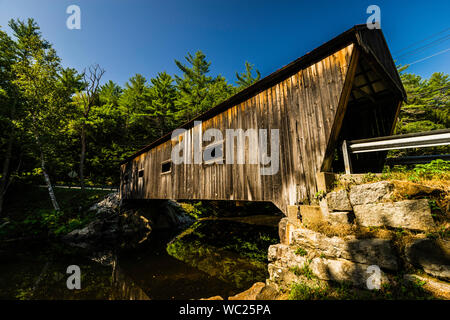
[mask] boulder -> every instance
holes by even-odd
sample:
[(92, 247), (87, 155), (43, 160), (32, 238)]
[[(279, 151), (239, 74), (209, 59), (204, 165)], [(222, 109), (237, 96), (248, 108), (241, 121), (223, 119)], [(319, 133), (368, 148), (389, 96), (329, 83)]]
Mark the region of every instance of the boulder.
[[(343, 259), (332, 259), (316, 257), (310, 260), (304, 257), (295, 256), (292, 251), (281, 259), (274, 262), (269, 263), (268, 268), (270, 277), (268, 283), (273, 285), (279, 290), (287, 290), (293, 282), (305, 281), (304, 276), (300, 274), (295, 274), (293, 268), (309, 268), (314, 276), (321, 280), (344, 282), (349, 282), (356, 286), (363, 288), (367, 288), (368, 281), (379, 280), (378, 284), (387, 283), (388, 279), (378, 266), (358, 263)], [(370, 268), (375, 268), (379, 273), (374, 275), (374, 271)]]
[(322, 213), (322, 210), (320, 206), (316, 205), (301, 205), (300, 207), (301, 223), (306, 226), (312, 224), (319, 224), (325, 222), (325, 219)]
[(405, 255), (408, 262), (417, 267), (421, 267), (427, 273), (433, 276), (449, 281), (450, 279), (450, 241), (446, 240), (436, 240), (426, 238), (422, 239), (416, 239), (405, 246)]
[(277, 290), (274, 286), (270, 285), (265, 285), (261, 290), (256, 296), (256, 300), (287, 300), (288, 298), (288, 294), (284, 294)]
[(247, 290), (237, 294), (228, 298), (228, 300), (256, 300), (258, 296), (266, 285), (266, 284), (262, 282), (258, 282), (254, 284), (253, 285), (253, 286)]
[(184, 211), (178, 203), (172, 200), (168, 200), (166, 201), (160, 201), (158, 210), (160, 214), (154, 219), (154, 229), (158, 229), (179, 228), (183, 229), (194, 223), (195, 219), (185, 213)]
[(110, 241), (116, 239), (118, 236), (118, 221), (117, 217), (100, 217), (91, 222), (83, 228), (74, 230), (67, 234), (62, 237), (63, 241), (74, 244), (84, 242), (90, 242), (92, 243), (102, 241)]
[(428, 201), (429, 200), (423, 199), (418, 200), (407, 200), (395, 202), (375, 203), (371, 203), (358, 205), (354, 205), (354, 211), (356, 218), (356, 223), (361, 226), (369, 227), (386, 226), (397, 228), (405, 228), (415, 230), (427, 231), (435, 227)]
[(212, 296), (214, 297), (204, 298), (199, 299), (201, 300), (225, 300), (220, 296)]
[(321, 280), (331, 280), (341, 282), (350, 282), (355, 286), (367, 289), (371, 289), (369, 286), (370, 281), (378, 290), (382, 284), (389, 282), (388, 279), (378, 266), (374, 265), (371, 266), (366, 264), (355, 263), (348, 260), (338, 259), (314, 258), (309, 265), (312, 272)]
[(346, 190), (338, 190), (340, 191), (336, 191), (327, 193), (326, 198), (329, 212), (330, 211), (352, 211), (352, 207)]
[[(391, 246), (390, 241), (386, 239), (345, 239), (338, 237), (328, 237), (320, 233), (307, 229), (302, 228), (293, 231), (293, 235), (292, 243), (305, 249), (310, 252), (315, 251), (317, 256), (322, 255), (328, 257), (345, 259), (359, 263), (370, 264), (374, 264), (390, 270), (397, 270), (398, 266), (395, 253)], [(282, 255), (287, 250), (279, 248), (280, 252), (275, 252), (278, 256)]]
[(271, 245), (268, 250), (268, 262), (275, 262), (279, 265), (287, 267), (293, 267), (297, 266), (301, 267), (307, 262), (308, 258), (295, 254), (294, 248), (290, 246), (281, 244), (277, 244), (275, 245)]
[(330, 224), (334, 226), (350, 224), (352, 223), (354, 219), (354, 215), (353, 213), (344, 211), (345, 212), (329, 212), (326, 217), (326, 219)]
[(411, 197), (439, 196), (446, 193), (446, 191), (440, 188), (427, 186), (422, 184), (414, 183), (409, 181), (393, 180), (393, 182), (395, 189), (395, 194), (405, 197)]
[(118, 210), (120, 206), (121, 201), (119, 192), (114, 192), (109, 194), (103, 199), (103, 200), (95, 204), (88, 209), (91, 211), (97, 211), (97, 214), (114, 212)]
[(266, 280), (266, 284), (272, 286), (278, 291), (289, 291), (292, 284), (303, 280), (303, 278), (294, 274), (288, 267), (284, 267), (274, 263), (269, 263), (268, 265), (269, 279)]
[(430, 293), (435, 297), (443, 299), (450, 300), (450, 284), (427, 277), (420, 276), (415, 274), (406, 274), (404, 277), (405, 280), (411, 282), (416, 283), (419, 281), (423, 283), (422, 288), (426, 291)]
[(379, 202), (385, 200), (389, 200), (394, 190), (394, 183), (387, 181), (380, 181), (380, 182), (358, 185), (352, 186), (350, 189), (350, 201), (352, 206), (372, 203)]

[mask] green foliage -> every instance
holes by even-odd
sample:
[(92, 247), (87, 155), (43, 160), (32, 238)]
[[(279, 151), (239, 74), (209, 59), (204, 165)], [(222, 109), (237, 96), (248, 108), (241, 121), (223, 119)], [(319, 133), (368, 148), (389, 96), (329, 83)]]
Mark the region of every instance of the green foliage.
[(450, 174), (450, 161), (446, 161), (441, 159), (436, 159), (427, 164), (419, 164), (415, 165), (414, 171), (418, 177), (422, 178), (433, 179), (448, 179)]
[[(404, 103), (400, 111), (396, 127), (395, 134), (403, 134), (450, 128), (450, 100), (449, 96), (450, 80), (449, 75), (439, 72), (433, 73), (429, 79), (423, 79), (417, 75), (405, 72), (407, 67), (399, 67), (401, 78), (407, 94), (408, 103)], [(439, 154), (450, 153), (449, 146), (441, 146), (440, 147), (413, 149), (407, 149), (388, 152), (392, 156), (418, 155), (427, 154)]]
[(175, 103), (178, 109), (177, 120), (181, 122), (189, 121), (199, 114), (209, 109), (227, 98), (233, 94), (233, 90), (232, 86), (227, 84), (225, 79), (220, 75), (214, 78), (209, 75), (211, 62), (206, 61), (206, 57), (201, 51), (197, 51), (194, 56), (189, 52), (185, 58), (188, 64), (184, 64), (177, 60), (175, 62), (177, 66), (183, 74), (182, 77), (175, 75), (178, 92), (178, 97)]
[(159, 134), (162, 135), (170, 130), (175, 124), (176, 107), (175, 106), (177, 91), (176, 93), (176, 88), (173, 83), (173, 78), (168, 74), (164, 72), (160, 73), (159, 72), (157, 77), (151, 80), (153, 86), (149, 92), (149, 98), (150, 102), (149, 107), (149, 115), (154, 118), (156, 118), (158, 122)]
[[(55, 189), (55, 193), (64, 209), (64, 211), (58, 212), (53, 210), (46, 195), (46, 189), (42, 188), (26, 186), (16, 186), (11, 190), (14, 196), (9, 200), (5, 207), (10, 216), (14, 218), (0, 220), (0, 239), (8, 238), (33, 237), (56, 237), (67, 233), (75, 229), (83, 227), (93, 220), (95, 213), (88, 210), (92, 204), (102, 199), (108, 192), (103, 191), (87, 190), (84, 194), (78, 189), (71, 190), (67, 189)], [(23, 194), (28, 195), (23, 198)]]
[(304, 249), (300, 247), (295, 250), (295, 254), (302, 256), (303, 256), (307, 255), (307, 251)]
[[(242, 73), (237, 73), (236, 71), (236, 79), (237, 77), (236, 83), (238, 87), (237, 90), (241, 90), (247, 87), (260, 80), (261, 76), (260, 72), (256, 69), (255, 68), (254, 70), (254, 65), (246, 61), (245, 64), (245, 71)], [(256, 73), (256, 77), (254, 76), (253, 75), (253, 69)]]
[(299, 276), (303, 276), (310, 280), (314, 278), (315, 278), (315, 276), (309, 265), (309, 263), (305, 263), (301, 268), (297, 266), (291, 268), (290, 271), (294, 273), (295, 275)]
[(322, 200), (326, 195), (326, 192), (322, 190), (318, 191), (317, 191), (314, 196), (314, 198), (318, 200)]
[(201, 201), (197, 201), (199, 202), (186, 202), (180, 203), (181, 206), (185, 213), (196, 219), (197, 219), (208, 216), (210, 212), (208, 210), (205, 206), (203, 206)]

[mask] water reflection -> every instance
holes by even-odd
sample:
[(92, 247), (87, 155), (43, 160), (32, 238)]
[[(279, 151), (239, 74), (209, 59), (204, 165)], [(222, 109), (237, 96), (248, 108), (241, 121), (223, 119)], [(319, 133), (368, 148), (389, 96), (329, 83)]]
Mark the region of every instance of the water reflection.
[[(153, 232), (148, 239), (132, 249), (110, 248), (99, 251), (92, 251), (60, 245), (39, 243), (8, 246), (0, 250), (0, 299), (100, 299), (129, 300), (164, 299), (196, 299), (218, 295), (225, 297), (236, 294), (257, 281), (265, 281), (267, 266), (267, 246), (277, 240), (276, 226), (256, 225), (226, 219), (199, 221), (175, 239), (173, 234), (161, 232)], [(68, 290), (66, 284), (67, 277), (66, 270), (72, 263), (81, 267), (81, 290)]]
[(112, 300), (151, 300), (144, 291), (129, 277), (122, 271), (115, 260), (112, 267), (112, 292), (110, 298)]

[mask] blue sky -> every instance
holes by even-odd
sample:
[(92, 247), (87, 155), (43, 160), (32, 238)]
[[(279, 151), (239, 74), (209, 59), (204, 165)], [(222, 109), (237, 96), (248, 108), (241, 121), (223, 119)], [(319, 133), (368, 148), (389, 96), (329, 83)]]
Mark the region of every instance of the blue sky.
[[(66, 66), (81, 70), (92, 63), (98, 63), (107, 71), (103, 80), (113, 80), (122, 86), (134, 73), (141, 73), (148, 79), (163, 70), (171, 74), (179, 73), (173, 59), (183, 60), (187, 52), (203, 51), (211, 63), (211, 74), (223, 74), (230, 82), (235, 82), (235, 71), (242, 71), (245, 60), (254, 63), (264, 77), (356, 24), (365, 23), (369, 15), (365, 10), (370, 4), (377, 4), (381, 9), (381, 26), (394, 57), (450, 34), (450, 1), (361, 1), (281, 1), (187, 0), (183, 1), (95, 0), (0, 0), (0, 26), (8, 31), (7, 21), (12, 18), (34, 18), (40, 26), (44, 37), (52, 43)], [(450, 50), (444, 53), (412, 65), (409, 70), (425, 78), (438, 71), (450, 73)], [(450, 48), (450, 38), (436, 45), (400, 58), (403, 64), (413, 62)], [(76, 3), (81, 9), (81, 30), (70, 30), (66, 28), (66, 7)], [(436, 36), (405, 51), (397, 53), (404, 48), (432, 35)]]

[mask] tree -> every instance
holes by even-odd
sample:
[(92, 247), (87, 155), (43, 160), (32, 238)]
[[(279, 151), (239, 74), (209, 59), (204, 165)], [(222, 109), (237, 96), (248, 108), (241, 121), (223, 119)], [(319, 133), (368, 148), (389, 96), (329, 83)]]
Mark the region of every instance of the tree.
[(13, 83), (15, 74), (12, 68), (16, 58), (15, 42), (4, 32), (0, 30), (0, 129), (2, 133), (0, 140), (0, 146), (2, 147), (3, 161), (2, 170), (0, 174), (0, 217), (2, 212), (4, 199), (6, 192), (12, 181), (11, 166), (11, 162), (13, 155), (13, 146), (16, 139), (17, 130), (15, 122), (17, 116), (18, 92), (17, 88)]
[(179, 122), (189, 121), (199, 114), (211, 108), (228, 97), (232, 94), (232, 86), (228, 85), (223, 77), (219, 75), (215, 78), (208, 75), (211, 63), (206, 61), (206, 57), (201, 51), (197, 51), (194, 56), (189, 53), (185, 58), (188, 63), (186, 66), (176, 59), (175, 62), (178, 67), (183, 73), (183, 77), (175, 76), (177, 85), (178, 95), (176, 105), (178, 109), (177, 118)]
[(42, 39), (39, 28), (32, 18), (26, 22), (11, 20), (9, 24), (16, 39), (17, 61), (13, 66), (13, 70), (16, 74), (16, 79), (12, 82), (20, 89), (24, 102), (24, 115), (22, 127), (27, 129), (34, 138), (35, 144), (35, 154), (37, 154), (40, 161), (40, 171), (43, 176), (47, 186), (51, 202), (55, 210), (60, 210), (47, 169), (46, 153), (52, 148), (52, 134), (60, 124), (60, 120), (64, 113), (61, 102), (58, 84), (58, 73), (60, 70), (60, 60), (55, 51), (48, 42)]
[[(244, 72), (240, 74), (236, 71), (236, 79), (237, 77), (236, 83), (238, 87), (237, 90), (239, 91), (246, 88), (247, 87), (260, 80), (261, 76), (260, 72), (256, 69), (254, 69), (254, 65), (253, 65), (246, 61), (245, 64), (245, 70)], [(256, 77), (253, 76), (253, 69), (256, 73)]]
[(139, 74), (133, 75), (125, 85), (125, 88), (119, 102), (119, 107), (124, 115), (125, 122), (125, 126), (127, 133), (127, 140), (129, 145), (133, 145), (136, 147), (141, 146), (154, 138), (155, 138), (156, 125), (156, 121), (149, 116), (149, 112), (151, 102), (149, 92), (150, 88), (147, 84), (146, 78)]
[[(442, 73), (433, 73), (429, 79), (424, 79), (417, 75), (405, 72), (408, 66), (398, 66), (402, 82), (405, 88), (408, 98), (408, 102), (402, 105), (397, 122), (395, 133), (400, 134), (413, 133), (448, 128), (450, 125), (450, 102), (449, 95), (450, 81), (449, 76)], [(399, 156), (427, 154), (442, 154), (450, 152), (448, 146), (437, 147), (422, 149), (413, 149), (396, 151), (392, 151), (391, 155)]]
[(110, 79), (107, 83), (100, 88), (99, 96), (100, 100), (100, 104), (104, 106), (109, 109), (114, 109), (118, 108), (119, 104), (119, 100), (121, 96), (122, 92), (122, 88), (111, 80)]
[(77, 98), (77, 103), (81, 108), (81, 112), (80, 135), (81, 149), (80, 153), (79, 176), (81, 189), (85, 191), (85, 184), (84, 173), (86, 154), (86, 133), (91, 120), (91, 113), (95, 103), (98, 99), (98, 95), (101, 79), (105, 72), (106, 71), (97, 64), (88, 67), (88, 70), (83, 72), (83, 76), (84, 90), (78, 93)]
[(176, 111), (175, 105), (176, 97), (176, 89), (173, 83), (173, 78), (165, 72), (161, 72), (155, 79), (151, 79), (152, 87), (149, 91), (149, 116), (157, 119), (158, 123), (158, 130), (160, 135), (162, 135), (174, 126), (174, 118)]
[(448, 93), (450, 86), (450, 81), (449, 76), (442, 73), (435, 73), (428, 79), (423, 79), (417, 75), (404, 72), (407, 67), (399, 67), (402, 81), (408, 96), (408, 102), (403, 105), (399, 115), (399, 119), (396, 129), (396, 133), (407, 133), (427, 131), (446, 128), (450, 126), (450, 101)]

